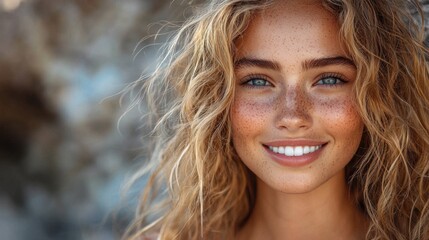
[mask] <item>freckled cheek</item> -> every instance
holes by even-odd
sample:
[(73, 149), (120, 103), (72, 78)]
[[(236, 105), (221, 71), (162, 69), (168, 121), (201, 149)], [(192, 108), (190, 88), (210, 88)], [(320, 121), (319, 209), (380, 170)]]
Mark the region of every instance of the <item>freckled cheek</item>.
[(343, 134), (348, 137), (353, 138), (357, 136), (361, 136), (363, 129), (363, 123), (361, 118), (357, 111), (353, 102), (348, 96), (338, 96), (340, 97), (321, 99), (313, 99), (314, 105), (314, 109), (325, 128), (334, 131), (338, 134)]
[(269, 119), (272, 114), (274, 106), (273, 105), (273, 101), (269, 99), (247, 98), (242, 98), (238, 97), (234, 102), (231, 111), (231, 119), (234, 132), (241, 135), (252, 135), (256, 133), (263, 131), (271, 122)]

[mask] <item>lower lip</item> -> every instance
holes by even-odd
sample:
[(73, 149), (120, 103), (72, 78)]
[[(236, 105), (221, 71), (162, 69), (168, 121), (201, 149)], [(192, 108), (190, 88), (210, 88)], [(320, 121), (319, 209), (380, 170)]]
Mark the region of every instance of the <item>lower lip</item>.
[(326, 145), (322, 145), (319, 149), (313, 152), (299, 156), (287, 156), (283, 154), (276, 153), (272, 151), (266, 146), (264, 146), (266, 150), (274, 161), (283, 166), (294, 167), (298, 167), (307, 165), (317, 160), (323, 150), (325, 146)]

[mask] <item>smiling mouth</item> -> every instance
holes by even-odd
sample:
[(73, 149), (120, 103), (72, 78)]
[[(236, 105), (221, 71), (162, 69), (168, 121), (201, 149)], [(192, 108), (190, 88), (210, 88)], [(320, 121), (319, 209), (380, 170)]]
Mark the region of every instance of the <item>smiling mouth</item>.
[(323, 145), (318, 145), (316, 146), (271, 146), (267, 146), (271, 151), (278, 154), (282, 154), (286, 156), (301, 156), (312, 153), (320, 149)]

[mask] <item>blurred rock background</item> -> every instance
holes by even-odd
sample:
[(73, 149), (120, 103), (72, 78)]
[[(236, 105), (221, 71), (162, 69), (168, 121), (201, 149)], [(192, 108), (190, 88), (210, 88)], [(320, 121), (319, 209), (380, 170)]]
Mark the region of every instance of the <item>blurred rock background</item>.
[[(121, 201), (120, 195), (123, 182), (133, 169), (144, 161), (142, 137), (147, 130), (140, 127), (141, 114), (137, 111), (131, 112), (119, 121), (126, 108), (119, 105), (119, 92), (143, 72), (153, 70), (158, 48), (151, 39), (143, 40), (159, 31), (163, 20), (171, 22), (183, 20), (192, 10), (190, 1), (177, 0), (0, 0), (0, 239), (14, 240), (89, 239), (118, 239), (133, 214), (135, 201), (132, 197)], [(429, 13), (429, 0), (424, 0), (425, 10)], [(156, 41), (161, 42), (166, 38), (162, 34)]]
[[(120, 92), (125, 86), (139, 77), (142, 72), (153, 70), (158, 46), (145, 47), (153, 43), (153, 39), (142, 40), (158, 32), (163, 20), (181, 21), (191, 9), (189, 1), (143, 0), (0, 0), (0, 239), (16, 240), (83, 239), (118, 239), (132, 215), (135, 200), (120, 200), (121, 188), (124, 180), (143, 160), (141, 135), (147, 130), (140, 128), (140, 113), (136, 111), (128, 114), (118, 123), (127, 106), (119, 106)], [(157, 42), (161, 42), (166, 36), (160, 36)]]

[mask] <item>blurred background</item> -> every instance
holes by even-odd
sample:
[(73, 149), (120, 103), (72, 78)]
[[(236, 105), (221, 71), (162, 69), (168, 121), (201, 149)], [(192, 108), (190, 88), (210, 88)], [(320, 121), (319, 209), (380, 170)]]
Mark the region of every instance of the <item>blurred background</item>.
[[(131, 197), (121, 200), (121, 188), (125, 180), (144, 160), (144, 143), (141, 138), (147, 130), (141, 128), (140, 112), (132, 111), (119, 121), (127, 107), (127, 96), (123, 102), (124, 107), (119, 105), (120, 91), (146, 71), (153, 71), (159, 45), (152, 44), (163, 42), (167, 35), (160, 35), (155, 41), (151, 36), (157, 33), (167, 20), (172, 23), (182, 21), (192, 10), (190, 1), (150, 0), (0, 0), (0, 239), (10, 240), (91, 239), (118, 239), (132, 216), (136, 201)], [(168, 26), (161, 32), (169, 32)]]
[[(89, 239), (118, 239), (131, 218), (135, 207), (135, 195), (121, 200), (121, 188), (125, 179), (145, 160), (143, 135), (149, 130), (141, 128), (141, 112), (132, 111), (121, 118), (127, 107), (126, 97), (123, 106), (119, 105), (120, 91), (145, 72), (153, 71), (159, 45), (153, 45), (153, 36), (164, 24), (164, 20), (173, 23), (182, 21), (192, 11), (191, 2), (179, 0), (0, 0), (0, 239), (14, 240)], [(158, 36), (155, 42), (161, 43), (167, 35)], [(424, 0), (425, 10), (429, 13), (429, 0)], [(168, 33), (168, 27), (161, 31)]]

